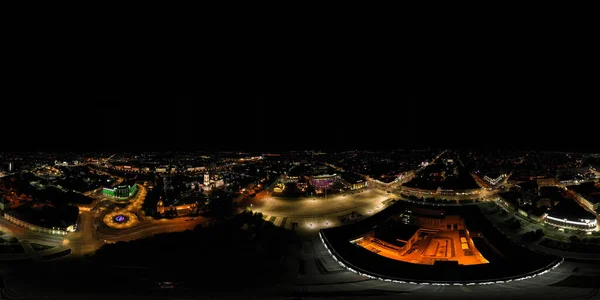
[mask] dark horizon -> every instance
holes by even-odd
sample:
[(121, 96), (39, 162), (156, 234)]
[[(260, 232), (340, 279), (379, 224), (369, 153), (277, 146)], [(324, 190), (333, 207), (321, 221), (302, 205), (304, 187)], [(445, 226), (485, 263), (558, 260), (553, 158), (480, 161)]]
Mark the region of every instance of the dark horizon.
[[(331, 102), (330, 106), (340, 105), (340, 109), (322, 108), (317, 115), (313, 109), (301, 108), (279, 112), (263, 100), (256, 100), (236, 108), (213, 108), (195, 104), (172, 107), (155, 108), (134, 112), (135, 116), (103, 116), (104, 108), (89, 111), (85, 108), (51, 107), (44, 109), (20, 108), (7, 110), (5, 119), (2, 151), (84, 151), (131, 152), (144, 151), (258, 151), (316, 150), (329, 151), (362, 150), (421, 149), (425, 148), (527, 150), (600, 153), (600, 145), (594, 142), (593, 117), (583, 117), (579, 120), (560, 116), (568, 113), (526, 116), (530, 113), (525, 110), (508, 113), (499, 111), (489, 115), (484, 119), (472, 116), (448, 107), (421, 114), (414, 105), (401, 112), (360, 107), (355, 111), (348, 111), (343, 104)], [(33, 116), (24, 118), (23, 113)], [(288, 102), (287, 106), (297, 105)], [(132, 106), (126, 103), (124, 107)]]
[[(299, 82), (294, 84), (278, 85), (278, 81), (272, 82), (269, 88), (236, 89), (232, 92), (219, 92), (220, 85), (199, 96), (178, 96), (167, 93), (140, 93), (114, 97), (74, 94), (61, 96), (33, 94), (23, 95), (6, 104), (4, 114), (3, 151), (168, 151), (172, 150), (197, 151), (241, 150), (246, 151), (274, 151), (314, 149), (319, 150), (424, 148), (457, 148), (600, 152), (600, 146), (592, 140), (597, 136), (597, 114), (588, 100), (596, 93), (578, 84), (579, 78), (553, 78), (549, 75), (537, 78), (528, 85), (501, 82), (491, 83), (473, 76), (445, 81), (432, 79), (430, 88), (420, 86), (405, 90), (388, 82), (378, 83), (381, 77), (368, 79), (337, 78), (328, 85)], [(31, 99), (49, 99), (34, 104)]]

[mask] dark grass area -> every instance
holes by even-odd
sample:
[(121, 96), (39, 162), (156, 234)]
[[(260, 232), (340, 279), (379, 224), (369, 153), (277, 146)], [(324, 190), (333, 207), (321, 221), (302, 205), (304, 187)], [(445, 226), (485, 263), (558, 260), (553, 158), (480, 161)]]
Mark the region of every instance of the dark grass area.
[(49, 246), (36, 243), (30, 243), (30, 244), (35, 251), (42, 251), (48, 249), (54, 248), (53, 246)]
[(46, 260), (50, 260), (62, 257), (69, 255), (72, 251), (71, 249), (67, 249), (56, 253), (42, 256), (42, 259)]
[[(156, 235), (150, 238), (106, 245), (97, 250), (91, 259), (100, 265), (116, 265), (149, 268), (173, 281), (179, 281), (209, 289), (219, 287), (223, 282), (234, 281), (243, 286), (267, 286), (280, 279), (287, 266), (282, 263), (282, 257), (287, 256), (292, 246), (300, 242), (298, 237), (293, 233), (262, 219), (262, 215), (249, 212), (241, 214), (226, 222), (207, 227), (201, 227), (183, 232)], [(202, 270), (189, 277), (190, 270)]]
[(25, 253), (25, 250), (21, 244), (13, 244), (11, 245), (0, 245), (0, 254), (12, 254)]
[(594, 254), (596, 253), (600, 253), (600, 245), (591, 243), (582, 243), (577, 241), (573, 242), (564, 242), (551, 239), (543, 239), (539, 244), (545, 247), (558, 250), (571, 252), (582, 253), (590, 253)]
[(551, 284), (551, 286), (564, 286), (568, 287), (587, 288), (597, 288), (600, 284), (600, 278), (596, 276), (586, 276), (570, 275), (570, 276), (561, 281)]

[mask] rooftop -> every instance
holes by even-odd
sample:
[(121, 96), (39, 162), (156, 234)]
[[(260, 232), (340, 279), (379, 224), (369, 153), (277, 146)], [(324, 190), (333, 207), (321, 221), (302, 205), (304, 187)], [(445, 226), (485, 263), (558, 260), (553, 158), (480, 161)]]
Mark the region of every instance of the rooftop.
[(587, 200), (591, 203), (595, 205), (595, 204), (600, 203), (600, 183), (588, 182), (589, 183), (584, 183), (579, 185), (571, 186), (569, 188), (578, 193)]
[(558, 202), (558, 204), (552, 208), (548, 215), (556, 218), (563, 219), (571, 220), (590, 219), (595, 219), (595, 215), (589, 212), (579, 205), (575, 200), (571, 199), (565, 199)]

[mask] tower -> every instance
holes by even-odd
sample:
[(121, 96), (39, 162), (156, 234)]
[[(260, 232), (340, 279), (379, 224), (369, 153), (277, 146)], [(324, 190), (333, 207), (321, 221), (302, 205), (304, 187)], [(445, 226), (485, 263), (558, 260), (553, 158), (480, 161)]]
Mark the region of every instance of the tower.
[(205, 173), (204, 175), (204, 179), (203, 184), (204, 186), (208, 186), (210, 184), (210, 180), (209, 173)]

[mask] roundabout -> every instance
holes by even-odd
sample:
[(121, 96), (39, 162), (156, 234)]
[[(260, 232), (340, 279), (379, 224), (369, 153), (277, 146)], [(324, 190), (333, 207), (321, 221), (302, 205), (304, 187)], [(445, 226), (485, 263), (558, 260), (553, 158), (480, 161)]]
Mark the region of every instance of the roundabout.
[(129, 211), (116, 211), (108, 213), (104, 216), (103, 221), (107, 226), (112, 228), (119, 229), (123, 229), (130, 228), (136, 225), (139, 221), (136, 215)]

